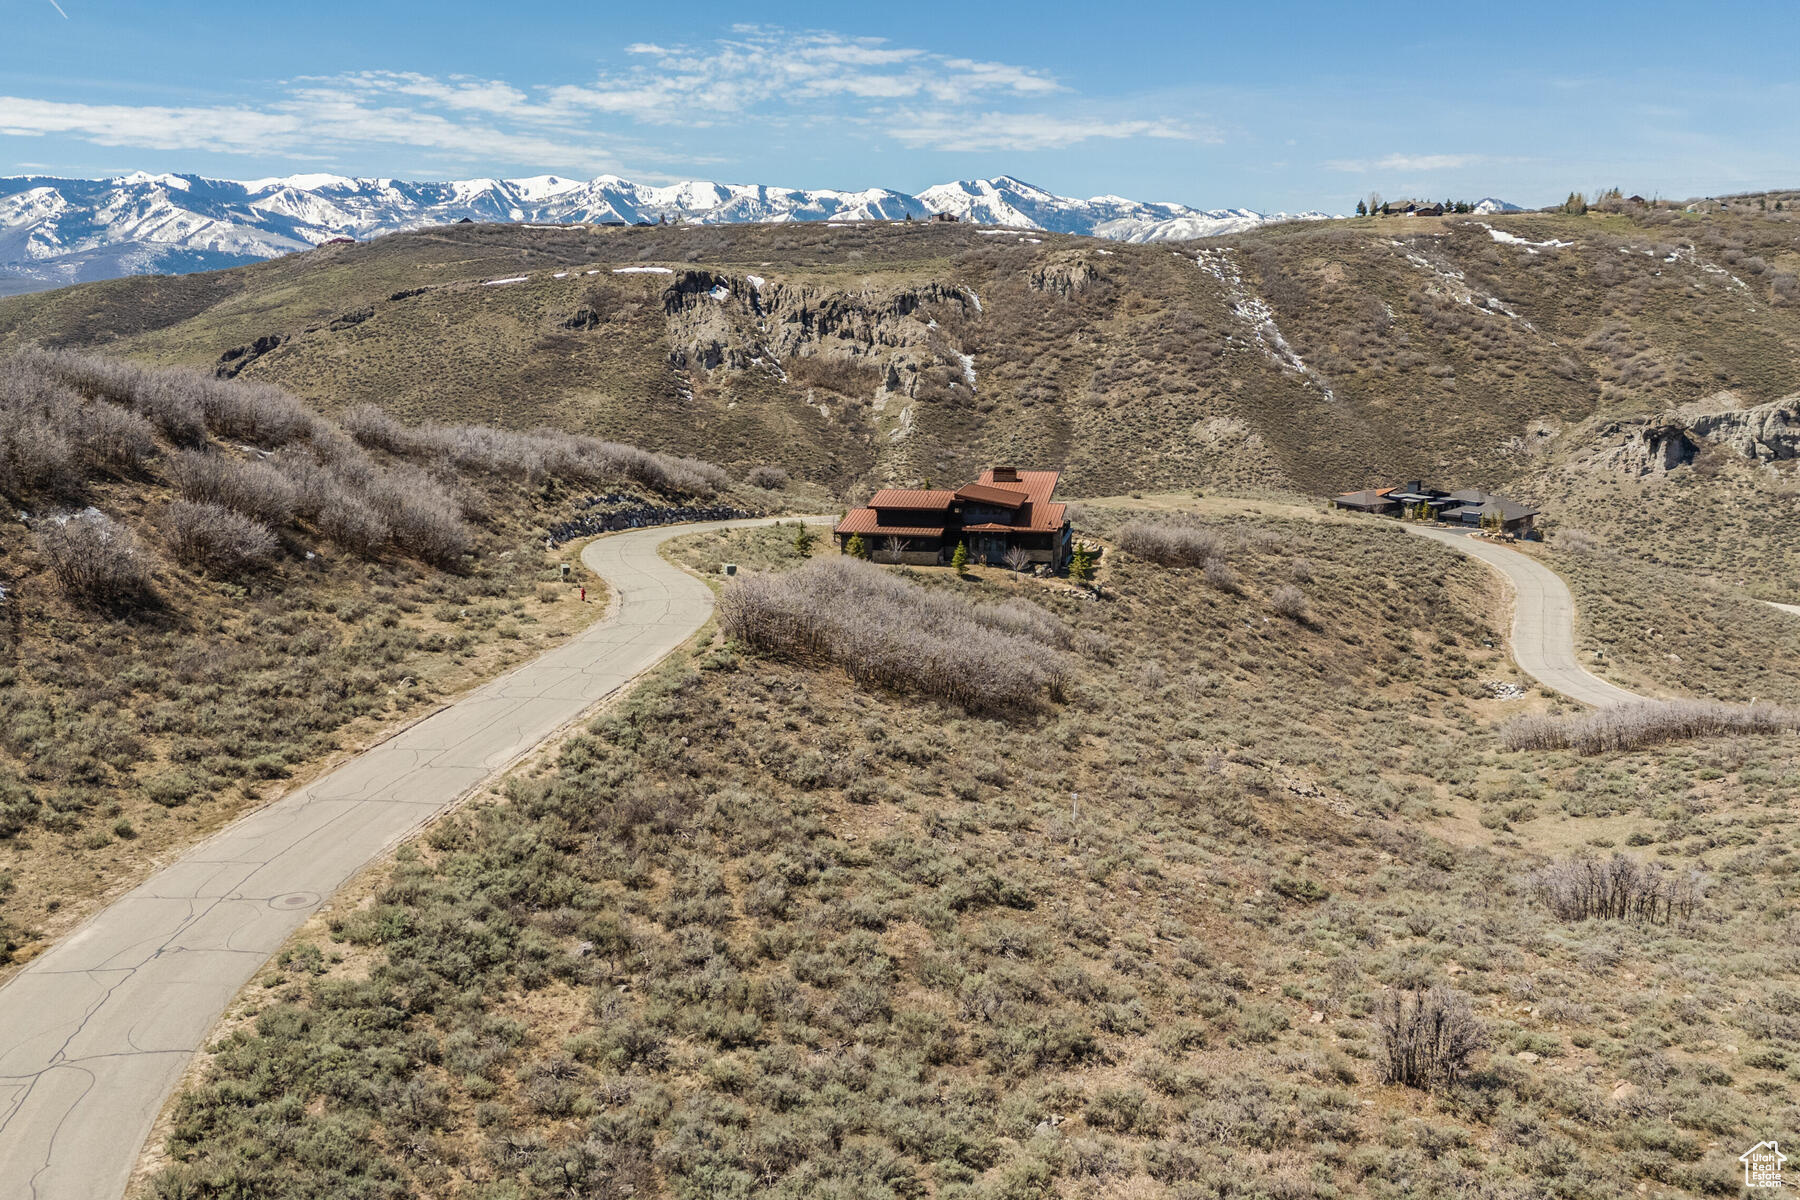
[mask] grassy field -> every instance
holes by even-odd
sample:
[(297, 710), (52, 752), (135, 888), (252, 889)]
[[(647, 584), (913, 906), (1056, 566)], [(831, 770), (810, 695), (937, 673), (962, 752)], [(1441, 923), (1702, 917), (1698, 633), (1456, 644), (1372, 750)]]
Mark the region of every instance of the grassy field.
[[(1487, 699), (1491, 684), (1514, 682), (1493, 623), (1500, 599), (1480, 565), (1382, 526), (1217, 503), (1198, 520), (1228, 575), (1106, 554), (1108, 600), (1004, 572), (896, 571), (933, 595), (1034, 605), (1082, 647), (1066, 699), (1001, 720), (857, 685), (831, 664), (763, 656), (707, 636), (560, 748), (432, 829), (323, 910), (241, 999), (174, 1107), (134, 1195), (172, 1197), (963, 1196), (1610, 1196), (1731, 1194), (1738, 1151), (1791, 1126), (1796, 1113), (1793, 805), (1800, 792), (1800, 741), (1732, 738), (1612, 756), (1509, 752), (1496, 731), (1510, 716), (1556, 703)], [(1382, 1081), (1382, 997), (1429, 983), (1465, 996), (1489, 1044), (1461, 1081), (1430, 1093)], [(1548, 904), (1535, 874), (1549, 863), (1616, 853), (1701, 876), (1699, 909), (1670, 923), (1570, 919)], [(722, 558), (779, 570), (800, 562), (781, 530), (691, 542), (674, 552), (703, 570)], [(1271, 599), (1286, 586), (1304, 593), (1304, 617), (1276, 616)], [(1113, 529), (1135, 514), (1109, 505), (1094, 525)]]

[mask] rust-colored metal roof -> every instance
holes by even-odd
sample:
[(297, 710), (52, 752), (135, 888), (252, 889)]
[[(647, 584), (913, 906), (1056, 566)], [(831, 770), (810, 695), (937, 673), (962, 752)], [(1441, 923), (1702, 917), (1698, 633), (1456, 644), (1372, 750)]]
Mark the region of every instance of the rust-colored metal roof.
[(867, 502), (870, 508), (906, 509), (925, 511), (944, 511), (950, 509), (958, 494), (950, 490), (935, 489), (929, 490), (881, 489)]
[(859, 508), (850, 511), (834, 529), (834, 533), (903, 537), (942, 537), (945, 533), (945, 525), (924, 526), (881, 524), (877, 512), (870, 508)]
[(1024, 490), (977, 483), (959, 488), (954, 494), (957, 499), (1008, 508), (1016, 509), (1029, 502), (1030, 496)]
[(1027, 530), (1023, 526), (1001, 523), (990, 522), (979, 524), (961, 526), (963, 532), (985, 533), (1004, 532), (1023, 532)]
[[(1009, 489), (1022, 490), (1033, 504), (1041, 505), (1049, 502), (1059, 480), (1060, 472), (1053, 470), (1017, 470), (1018, 482), (1007, 481), (1003, 486)], [(982, 485), (994, 486), (993, 469), (989, 468), (983, 471), (977, 482)]]

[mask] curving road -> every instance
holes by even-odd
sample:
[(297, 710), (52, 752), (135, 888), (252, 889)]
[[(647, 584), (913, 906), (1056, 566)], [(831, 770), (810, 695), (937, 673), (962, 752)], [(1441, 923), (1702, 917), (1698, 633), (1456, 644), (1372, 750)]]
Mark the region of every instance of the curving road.
[(1506, 578), (1516, 597), (1511, 643), (1513, 657), (1520, 670), (1544, 685), (1582, 703), (1597, 707), (1640, 702), (1646, 698), (1600, 679), (1583, 668), (1576, 657), (1573, 636), (1574, 604), (1567, 586), (1553, 571), (1530, 557), (1508, 547), (1445, 528), (1406, 524), (1406, 531), (1448, 545), (1487, 564)]
[(706, 584), (661, 559), (656, 547), (670, 536), (772, 522), (761, 519), (651, 528), (600, 538), (583, 551), (583, 561), (615, 589), (616, 611), (566, 643), (478, 689), (308, 785), (233, 824), (106, 908), (0, 988), (0, 1200), (101, 1200), (122, 1195), (141, 1146), (169, 1092), (227, 1004), (296, 928), (362, 867), (649, 668), (691, 636), (711, 614), (713, 594)]

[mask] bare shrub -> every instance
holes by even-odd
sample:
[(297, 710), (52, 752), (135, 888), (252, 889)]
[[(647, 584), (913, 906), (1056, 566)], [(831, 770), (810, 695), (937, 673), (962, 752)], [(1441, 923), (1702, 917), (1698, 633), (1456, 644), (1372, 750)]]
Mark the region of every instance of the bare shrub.
[(1391, 989), (1376, 1001), (1373, 1020), (1383, 1081), (1432, 1091), (1453, 1083), (1467, 1073), (1475, 1053), (1487, 1046), (1487, 1032), (1462, 994), (1446, 988), (1416, 988), (1409, 992)]
[(709, 496), (729, 488), (730, 478), (721, 467), (696, 459), (653, 453), (628, 445), (546, 429), (523, 433), (482, 426), (404, 426), (377, 407), (364, 405), (353, 409), (342, 418), (344, 427), (360, 444), (428, 465), (454, 466), (466, 471), (536, 480), (549, 475), (586, 485), (631, 480), (667, 493)]
[(39, 548), (64, 591), (74, 599), (99, 605), (126, 605), (144, 602), (150, 595), (152, 561), (131, 530), (91, 507), (78, 513), (54, 517), (43, 523), (36, 532)]
[(1592, 554), (1601, 551), (1605, 544), (1596, 536), (1580, 529), (1562, 529), (1555, 534), (1553, 544), (1555, 548), (1581, 554)]
[(1119, 548), (1131, 554), (1165, 566), (1198, 567), (1225, 552), (1224, 542), (1217, 531), (1206, 527), (1180, 522), (1155, 522), (1135, 518), (1121, 526), (1114, 537)]
[(1691, 916), (1701, 898), (1701, 878), (1698, 872), (1678, 873), (1659, 864), (1642, 862), (1617, 852), (1609, 859), (1578, 857), (1552, 864), (1538, 873), (1534, 881), (1541, 899), (1560, 920), (1598, 919), (1664, 924)]
[(138, 471), (155, 452), (153, 429), (149, 420), (135, 412), (99, 402), (86, 405), (78, 421), (82, 453), (90, 468), (122, 475)]
[(1309, 602), (1301, 589), (1289, 583), (1280, 587), (1272, 594), (1270, 602), (1271, 608), (1277, 615), (1301, 623), (1310, 623), (1312, 616)]
[(293, 519), (298, 508), (299, 494), (295, 484), (277, 468), (263, 462), (234, 459), (223, 455), (187, 450), (176, 453), (171, 464), (175, 485), (184, 498), (199, 503), (210, 503), (230, 508), (272, 527), (284, 526)]
[(1306, 557), (1296, 557), (1289, 564), (1289, 577), (1297, 584), (1311, 583), (1315, 576), (1314, 564)]
[(1029, 551), (1021, 547), (1014, 546), (1009, 548), (1003, 556), (1002, 561), (1007, 568), (1016, 572), (1022, 572), (1030, 568), (1032, 564), (1032, 559)]
[(1203, 577), (1209, 585), (1221, 591), (1234, 594), (1241, 591), (1241, 583), (1235, 570), (1222, 558), (1211, 558), (1205, 561)]
[(224, 505), (177, 500), (169, 506), (162, 523), (163, 537), (174, 557), (185, 564), (219, 575), (230, 576), (265, 562), (274, 554), (277, 544), (273, 533), (258, 521)]
[(208, 427), (218, 436), (263, 446), (277, 447), (309, 437), (321, 422), (304, 408), (297, 399), (283, 389), (266, 383), (217, 379), (195, 374), (187, 382), (195, 393)]
[(763, 465), (752, 468), (745, 476), (745, 481), (752, 486), (767, 490), (778, 490), (787, 486), (790, 480), (789, 474), (785, 469), (774, 466)]
[(1013, 606), (992, 606), (982, 611), (954, 596), (936, 594), (857, 559), (821, 558), (785, 575), (744, 575), (721, 594), (718, 609), (720, 627), (727, 635), (762, 653), (823, 659), (842, 666), (862, 684), (931, 694), (977, 712), (1002, 713), (1029, 707), (1046, 694), (1058, 698), (1068, 682), (1065, 660), (1036, 632), (1021, 632), (1035, 622)]
[(17, 356), (0, 363), (0, 492), (16, 497), (37, 494), (65, 500), (78, 500), (91, 476), (101, 473), (124, 475), (135, 471), (156, 449), (149, 423), (136, 414), (101, 401), (87, 401), (33, 357)]
[(1776, 733), (1800, 730), (1800, 712), (1769, 704), (1736, 705), (1706, 700), (1648, 701), (1617, 705), (1580, 715), (1557, 717), (1539, 714), (1523, 716), (1509, 723), (1502, 732), (1508, 747), (1517, 750), (1571, 749), (1589, 755), (1691, 738), (1732, 734)]
[(426, 474), (413, 468), (386, 472), (374, 479), (365, 496), (369, 506), (389, 527), (394, 545), (404, 552), (441, 567), (455, 567), (471, 546), (470, 532), (460, 517), (457, 501)]
[(319, 532), (339, 547), (366, 558), (374, 556), (390, 539), (392, 531), (387, 521), (358, 495), (345, 493), (329, 501), (319, 508), (312, 519)]

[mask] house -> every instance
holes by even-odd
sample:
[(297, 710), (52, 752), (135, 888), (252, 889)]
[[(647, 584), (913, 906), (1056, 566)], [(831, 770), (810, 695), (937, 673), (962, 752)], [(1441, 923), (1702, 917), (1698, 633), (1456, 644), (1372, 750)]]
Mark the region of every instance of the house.
[(1527, 538), (1532, 536), (1538, 510), (1528, 505), (1475, 489), (1465, 489), (1449, 492), (1430, 486), (1420, 480), (1411, 480), (1389, 487), (1349, 493), (1334, 497), (1330, 503), (1340, 509), (1397, 517), (1418, 517), (1422, 512), (1426, 519), (1474, 528), (1491, 528), (1497, 524), (1500, 531)]
[(955, 214), (947, 212), (933, 212), (929, 218), (932, 223), (955, 223), (960, 220)]
[(1382, 488), (1350, 493), (1338, 496), (1333, 499), (1334, 506), (1343, 509), (1390, 516), (1399, 514), (1399, 503), (1389, 498), (1395, 488)]
[(1417, 208), (1412, 211), (1412, 215), (1424, 217), (1422, 216), (1440, 217), (1444, 215), (1444, 207), (1440, 204), (1435, 203), (1430, 205)]
[(984, 470), (975, 482), (955, 489), (882, 489), (864, 506), (851, 510), (833, 531), (842, 550), (853, 536), (860, 536), (876, 561), (933, 565), (949, 560), (958, 544), (965, 545), (971, 562), (1002, 563), (1012, 551), (1021, 551), (1027, 561), (1060, 570), (1069, 557), (1073, 541), (1065, 505), (1052, 499), (1060, 472), (999, 466)]

